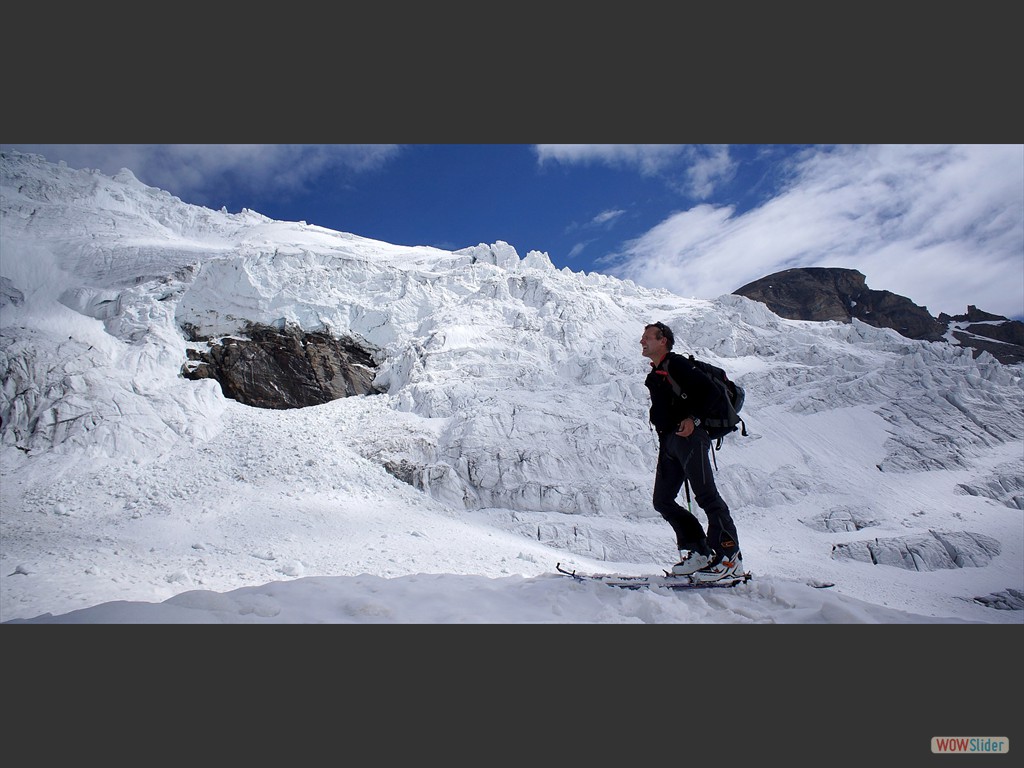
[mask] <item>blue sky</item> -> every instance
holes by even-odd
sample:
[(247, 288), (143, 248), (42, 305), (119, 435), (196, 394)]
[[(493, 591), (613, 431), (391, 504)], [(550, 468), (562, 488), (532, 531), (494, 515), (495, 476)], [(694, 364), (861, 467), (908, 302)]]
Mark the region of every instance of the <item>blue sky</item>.
[(532, 144), (286, 145), (21, 145), (2, 145), (111, 174), (126, 166), (145, 184), (164, 189), (187, 202), (232, 212), (248, 207), (274, 219), (306, 222), (396, 244), (433, 246), (448, 250), (504, 240), (522, 256), (532, 250), (545, 251), (558, 268), (601, 272), (691, 297), (713, 298), (778, 270), (799, 266), (847, 267), (864, 272), (869, 288), (905, 295), (933, 313), (962, 314), (969, 304), (1013, 318), (1024, 318), (1024, 145), (554, 145)]

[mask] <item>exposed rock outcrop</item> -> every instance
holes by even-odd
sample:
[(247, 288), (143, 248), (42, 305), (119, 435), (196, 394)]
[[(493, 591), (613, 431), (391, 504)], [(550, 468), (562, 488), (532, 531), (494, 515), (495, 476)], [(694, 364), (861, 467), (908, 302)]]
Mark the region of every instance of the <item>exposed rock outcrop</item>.
[(322, 404), (345, 396), (380, 393), (372, 384), (377, 369), (370, 352), (351, 339), (338, 339), (326, 333), (308, 333), (295, 328), (279, 328), (249, 323), (243, 335), (211, 339), (197, 338), (191, 328), (184, 329), (193, 342), (206, 342), (206, 349), (193, 347), (188, 350), (189, 363), (182, 367), (182, 376), (192, 380), (211, 378), (219, 382), (225, 396), (255, 407), (274, 409), (286, 409)]
[(734, 293), (764, 303), (772, 312), (786, 319), (849, 322), (854, 318), (873, 326), (892, 329), (909, 338), (934, 342), (956, 343), (971, 348), (974, 356), (986, 351), (1005, 364), (1024, 363), (1024, 323), (984, 312), (971, 305), (966, 315), (932, 317), (926, 307), (916, 305), (911, 299), (888, 291), (870, 289), (863, 274), (854, 269), (818, 267), (784, 269), (738, 288)]
[(737, 289), (734, 293), (766, 304), (774, 313), (789, 319), (850, 322), (853, 317), (876, 327), (891, 328), (909, 338), (937, 341), (942, 339), (946, 328), (923, 307), (914, 304), (910, 299), (887, 291), (869, 289), (864, 274), (854, 269), (809, 267), (788, 269), (759, 279)]
[(982, 350), (987, 351), (1002, 362), (1007, 364), (1024, 362), (1024, 323), (979, 310), (973, 305), (969, 305), (967, 314), (951, 316), (941, 313), (938, 319), (948, 327), (950, 335), (962, 345), (970, 347), (975, 350), (975, 358)]

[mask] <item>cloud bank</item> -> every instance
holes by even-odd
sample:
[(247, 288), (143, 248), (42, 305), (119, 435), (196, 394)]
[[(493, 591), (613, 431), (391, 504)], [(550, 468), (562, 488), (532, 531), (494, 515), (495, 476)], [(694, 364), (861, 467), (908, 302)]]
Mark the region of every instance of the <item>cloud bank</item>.
[(686, 297), (714, 298), (766, 275), (791, 267), (826, 266), (856, 268), (869, 277), (869, 286), (908, 296), (934, 313), (962, 314), (961, 297), (970, 295), (977, 306), (1019, 318), (1024, 312), (1024, 145), (869, 145), (806, 150), (794, 156), (785, 170), (786, 181), (772, 198), (741, 214), (732, 205), (699, 204), (670, 216), (628, 243), (609, 262), (608, 272), (649, 287), (663, 287)]

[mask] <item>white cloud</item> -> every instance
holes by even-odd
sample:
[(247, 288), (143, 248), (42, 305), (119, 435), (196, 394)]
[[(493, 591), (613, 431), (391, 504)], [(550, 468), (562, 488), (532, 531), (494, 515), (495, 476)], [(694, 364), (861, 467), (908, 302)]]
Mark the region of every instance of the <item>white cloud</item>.
[(684, 188), (686, 193), (698, 199), (706, 199), (712, 195), (720, 182), (732, 180), (737, 170), (737, 163), (731, 158), (728, 145), (704, 145), (699, 147), (691, 147), (687, 157), (691, 163), (685, 174), (687, 182)]
[(399, 153), (399, 145), (201, 144), (140, 144), (136, 145), (100, 144), (29, 145), (6, 145), (19, 151), (43, 155), (50, 163), (63, 161), (73, 168), (94, 168), (111, 175), (123, 168), (129, 168), (140, 181), (196, 203), (219, 208), (222, 200), (230, 193), (260, 194), (297, 192), (326, 172), (365, 172), (379, 167)]
[(615, 210), (607, 210), (600, 213), (592, 219), (591, 224), (598, 226), (611, 225), (623, 215), (626, 212), (620, 208)]
[(678, 192), (698, 199), (705, 199), (711, 196), (720, 182), (732, 180), (739, 166), (731, 156), (728, 145), (624, 144), (541, 144), (534, 147), (540, 163), (556, 162), (568, 165), (593, 163), (635, 170), (645, 176), (661, 176)]
[(634, 168), (647, 176), (662, 172), (676, 163), (687, 152), (687, 145), (661, 144), (537, 144), (534, 148), (540, 163), (555, 162), (566, 164), (577, 164), (596, 163)]
[(1010, 316), (1024, 315), (1024, 149), (1021, 145), (922, 146), (869, 145), (805, 151), (793, 161), (793, 180), (769, 202), (738, 216), (733, 208), (702, 205), (673, 215), (625, 246), (615, 273), (645, 286), (666, 288), (685, 296), (713, 298), (776, 271), (797, 266), (836, 266), (858, 269), (868, 277), (868, 287), (893, 291), (926, 306), (932, 314), (965, 312), (964, 296), (982, 309)]

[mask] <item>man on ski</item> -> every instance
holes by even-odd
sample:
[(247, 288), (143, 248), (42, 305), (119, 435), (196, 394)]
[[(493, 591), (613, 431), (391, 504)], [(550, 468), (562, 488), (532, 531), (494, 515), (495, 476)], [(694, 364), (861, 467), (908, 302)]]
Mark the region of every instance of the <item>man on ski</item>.
[[(716, 411), (715, 400), (725, 396), (704, 376), (695, 371), (682, 356), (672, 352), (675, 335), (667, 325), (658, 322), (646, 325), (641, 340), (642, 354), (651, 361), (651, 370), (645, 381), (651, 397), (650, 421), (658, 435), (660, 443), (652, 505), (674, 529), (681, 560), (671, 569), (674, 574), (688, 576), (693, 582), (708, 582), (739, 576), (744, 573), (736, 528), (728, 507), (716, 487), (709, 456), (712, 440), (701, 426), (701, 417)], [(709, 519), (707, 533), (696, 517), (675, 499), (687, 481), (697, 503)], [(668, 376), (677, 383), (687, 397), (678, 397)]]

